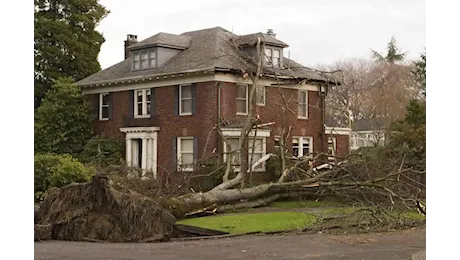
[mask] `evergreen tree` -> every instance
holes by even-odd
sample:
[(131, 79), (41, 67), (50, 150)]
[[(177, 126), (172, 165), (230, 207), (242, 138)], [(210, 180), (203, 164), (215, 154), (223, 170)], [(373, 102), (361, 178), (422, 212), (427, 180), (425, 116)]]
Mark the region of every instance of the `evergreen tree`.
[(412, 75), (423, 91), (423, 94), (426, 95), (426, 51), (420, 55), (420, 59), (419, 60), (414, 62), (413, 64)]
[(374, 50), (372, 50), (372, 56), (375, 61), (379, 62), (383, 62), (393, 64), (403, 61), (407, 53), (402, 53), (397, 46), (396, 41), (394, 37), (392, 37), (390, 42), (387, 45), (387, 52), (385, 56), (381, 54)]

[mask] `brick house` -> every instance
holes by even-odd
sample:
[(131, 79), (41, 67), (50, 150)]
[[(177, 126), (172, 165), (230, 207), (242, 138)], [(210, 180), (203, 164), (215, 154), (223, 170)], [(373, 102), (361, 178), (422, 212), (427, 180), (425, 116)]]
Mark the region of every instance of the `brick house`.
[[(327, 80), (320, 74), (284, 57), (283, 49), (289, 46), (280, 40), (270, 31), (264, 35), (266, 68), (256, 95), (256, 106), (248, 108), (248, 94), (252, 84), (241, 70), (242, 64), (235, 56), (235, 48), (230, 43), (233, 38), (247, 54), (256, 54), (255, 42), (260, 34), (238, 36), (220, 27), (216, 27), (179, 34), (159, 33), (142, 41), (137, 42), (137, 36), (129, 35), (125, 41), (124, 60), (110, 67), (77, 82), (98, 113), (94, 123), (95, 134), (126, 141), (124, 157), (128, 165), (140, 167), (147, 172), (152, 172), (154, 178), (161, 178), (165, 173), (179, 175), (184, 172), (191, 171), (196, 163), (204, 158), (218, 157), (228, 152), (221, 136), (213, 128), (218, 126), (233, 150), (238, 144), (241, 129), (238, 124), (251, 108), (262, 123), (271, 123), (251, 134), (255, 138), (254, 161), (268, 153), (273, 153), (277, 147), (282, 123), (280, 111), (282, 102), (281, 93), (294, 99), (288, 106), (294, 113), (287, 113), (286, 122), (291, 127), (287, 150), (299, 157), (314, 153), (333, 150), (339, 157), (348, 154), (348, 138), (339, 138), (329, 142), (325, 134), (324, 109)], [(269, 61), (273, 62), (280, 84), (279, 88), (273, 71)], [(266, 167), (264, 162), (254, 170), (263, 173)], [(239, 156), (234, 156), (236, 168)]]

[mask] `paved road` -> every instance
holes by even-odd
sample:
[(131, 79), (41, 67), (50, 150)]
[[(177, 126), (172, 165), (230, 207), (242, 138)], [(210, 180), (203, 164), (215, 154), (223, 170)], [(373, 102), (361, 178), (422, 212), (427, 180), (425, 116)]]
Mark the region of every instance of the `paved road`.
[(154, 243), (111, 244), (51, 241), (35, 243), (35, 259), (61, 260), (70, 259), (106, 260), (163, 259), (168, 260), (191, 259), (202, 260), (221, 259), (225, 260), (236, 259), (249, 259), (253, 260), (272, 259), (282, 260), (311, 259), (319, 260), (334, 259), (358, 260), (362, 259), (377, 260), (385, 260), (398, 259), (409, 260), (411, 255), (425, 248), (425, 229), (403, 231), (375, 234), (329, 235), (322, 234), (314, 235), (300, 235), (244, 236), (231, 238), (180, 242)]

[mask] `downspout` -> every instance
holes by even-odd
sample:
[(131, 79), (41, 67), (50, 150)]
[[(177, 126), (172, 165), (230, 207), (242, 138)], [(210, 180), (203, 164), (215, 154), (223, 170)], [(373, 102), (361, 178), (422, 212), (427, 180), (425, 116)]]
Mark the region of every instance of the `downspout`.
[[(220, 154), (222, 150), (221, 147), (221, 138), (220, 134), (221, 130), (221, 82), (217, 82), (217, 124), (217, 150), (218, 154)], [(220, 166), (220, 156), (217, 165)]]

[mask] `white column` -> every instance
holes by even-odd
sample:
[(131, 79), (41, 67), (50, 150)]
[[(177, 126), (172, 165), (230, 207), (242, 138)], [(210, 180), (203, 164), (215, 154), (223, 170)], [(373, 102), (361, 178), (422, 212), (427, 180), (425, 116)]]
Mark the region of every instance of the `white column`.
[(152, 140), (153, 139), (149, 138), (147, 140), (147, 158), (146, 167), (147, 171), (152, 171)]
[(131, 164), (132, 158), (132, 150), (131, 146), (132, 140), (127, 137), (126, 138), (126, 162), (127, 166), (132, 166), (132, 162)]
[(152, 152), (152, 158), (153, 162), (152, 167), (153, 176), (156, 180), (157, 178), (157, 136), (156, 133), (152, 140), (153, 147)]
[(147, 140), (146, 138), (142, 138), (142, 154), (141, 167), (143, 171), (144, 173), (146, 169), (147, 153)]

